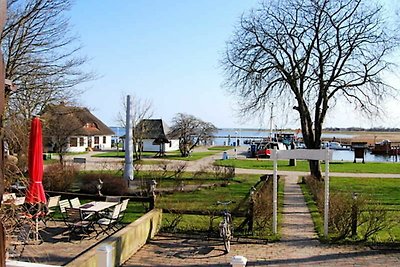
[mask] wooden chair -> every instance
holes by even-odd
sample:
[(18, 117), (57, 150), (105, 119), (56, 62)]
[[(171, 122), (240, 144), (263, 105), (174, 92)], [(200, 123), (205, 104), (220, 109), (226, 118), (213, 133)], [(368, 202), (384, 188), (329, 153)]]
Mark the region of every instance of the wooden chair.
[(112, 216), (107, 216), (100, 219), (97, 222), (101, 230), (97, 235), (98, 236), (102, 233), (106, 233), (110, 230), (115, 229), (117, 230), (118, 228), (116, 227), (121, 210), (122, 204), (117, 204), (119, 205), (116, 205), (111, 215)]
[(16, 197), (14, 203), (15, 205), (19, 206), (24, 204), (25, 202), (25, 197)]
[(17, 198), (15, 193), (4, 193), (3, 196), (2, 200), (2, 204), (7, 203), (13, 203), (16, 199)]
[(60, 212), (61, 212), (64, 223), (67, 224), (66, 221), (67, 216), (66, 211), (67, 208), (71, 208), (71, 207), (70, 203), (68, 199), (63, 199), (65, 200), (59, 200), (59, 204)]
[(46, 213), (43, 219), (43, 222), (46, 224), (48, 220), (52, 220), (54, 223), (54, 219), (53, 216), (56, 210), (54, 208), (58, 207), (61, 196), (53, 196), (48, 199), (46, 207)]
[(119, 222), (120, 224), (123, 219), (125, 215), (126, 210), (128, 205), (129, 199), (126, 199), (122, 201), (121, 209), (118, 220), (118, 224)]
[(70, 199), (70, 203), (72, 208), (79, 208), (81, 205), (80, 201), (78, 197), (72, 199)]
[(65, 200), (59, 200), (59, 204), (60, 212), (63, 214), (67, 213), (66, 212), (66, 208), (71, 208), (71, 205), (68, 199), (63, 199)]
[(89, 228), (95, 231), (95, 230), (92, 222), (84, 219), (81, 210), (76, 208), (66, 208), (66, 222), (68, 227), (69, 241), (73, 235), (79, 232), (83, 234), (82, 240), (85, 236), (90, 236)]
[(120, 203), (121, 199), (121, 197), (117, 196), (106, 196), (106, 200), (104, 201), (109, 202), (116, 202)]

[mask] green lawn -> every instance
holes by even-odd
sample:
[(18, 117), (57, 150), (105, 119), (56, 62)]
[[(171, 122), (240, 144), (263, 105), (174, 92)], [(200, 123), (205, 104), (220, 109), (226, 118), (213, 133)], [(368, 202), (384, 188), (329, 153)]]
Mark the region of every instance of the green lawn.
[(209, 148), (208, 149), (208, 150), (212, 150), (223, 151), (229, 150), (235, 148), (231, 146), (214, 146)]
[[(330, 172), (358, 173), (386, 173), (395, 174), (400, 173), (400, 164), (396, 163), (388, 162), (371, 162), (363, 164), (361, 163), (343, 162), (330, 162), (329, 166)], [(217, 165), (224, 166), (235, 166), (236, 168), (253, 169), (262, 169), (273, 170), (273, 161), (268, 159), (264, 159), (260, 160), (252, 159), (241, 160), (237, 159), (230, 159), (226, 160), (218, 160), (214, 163)], [(301, 171), (305, 172), (309, 171), (308, 161), (301, 160), (297, 160), (297, 166), (289, 166), (288, 160), (278, 160), (278, 170), (291, 171)], [(325, 166), (322, 162), (321, 166), (321, 170), (324, 171)]]
[[(256, 183), (259, 178), (259, 175), (248, 175), (246, 176), (239, 176), (230, 182), (228, 186), (220, 186), (205, 190), (199, 190), (188, 193), (184, 192), (167, 195), (160, 197), (157, 202), (157, 206), (161, 208), (199, 211), (209, 210), (210, 211), (215, 211), (221, 208), (214, 204), (218, 201), (234, 201), (239, 204), (248, 193), (250, 188)], [(235, 207), (232, 203), (230, 208)]]
[[(163, 195), (157, 198), (156, 206), (165, 209), (172, 210), (178, 213), (181, 211), (195, 211), (212, 214), (221, 210), (222, 206), (216, 205), (217, 201), (235, 201), (227, 207), (232, 211), (237, 209), (243, 212), (247, 209), (244, 205), (246, 202), (250, 188), (256, 184), (259, 179), (259, 175), (239, 175), (225, 186), (219, 186), (207, 189), (203, 189), (192, 192), (181, 192), (168, 195)], [(165, 213), (163, 216), (163, 226), (168, 227), (174, 220), (179, 219), (180, 221), (175, 230), (183, 232), (207, 232), (210, 225), (210, 220), (214, 219), (213, 226), (216, 226), (220, 220), (219, 216), (203, 215), (185, 215), (169, 214)], [(274, 240), (278, 237), (271, 234), (271, 229), (266, 229), (265, 233), (258, 237), (266, 238), (270, 240)], [(283, 179), (280, 180), (279, 187), (279, 203), (283, 203)], [(235, 216), (234, 221), (236, 228), (243, 222), (244, 218)], [(283, 207), (280, 204), (280, 209)], [(281, 220), (281, 215), (278, 219)]]
[(330, 188), (332, 192), (348, 192), (353, 193), (353, 192), (364, 195), (369, 196), (375, 201), (385, 205), (391, 210), (395, 210), (400, 212), (400, 195), (399, 191), (400, 187), (400, 179), (382, 178), (361, 178), (339, 177), (332, 177), (330, 180)]
[[(389, 215), (395, 218), (400, 218), (400, 196), (399, 192), (400, 184), (400, 179), (380, 178), (367, 178), (335, 177), (331, 177), (330, 182), (330, 192), (333, 193), (337, 192), (358, 193), (358, 195), (363, 196), (369, 199), (371, 204), (379, 204), (383, 205), (385, 210), (387, 210)], [(321, 238), (323, 235), (323, 215), (319, 213), (315, 203), (306, 185), (301, 185), (308, 206), (314, 221), (315, 228)], [(400, 242), (400, 224), (396, 223), (392, 229), (388, 230), (383, 230), (373, 237), (372, 242)]]

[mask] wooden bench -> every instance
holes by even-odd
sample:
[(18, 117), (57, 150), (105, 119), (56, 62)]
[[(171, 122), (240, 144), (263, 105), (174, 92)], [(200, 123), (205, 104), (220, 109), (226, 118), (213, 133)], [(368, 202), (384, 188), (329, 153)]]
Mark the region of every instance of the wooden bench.
[(73, 158), (73, 162), (75, 163), (86, 164), (86, 158)]

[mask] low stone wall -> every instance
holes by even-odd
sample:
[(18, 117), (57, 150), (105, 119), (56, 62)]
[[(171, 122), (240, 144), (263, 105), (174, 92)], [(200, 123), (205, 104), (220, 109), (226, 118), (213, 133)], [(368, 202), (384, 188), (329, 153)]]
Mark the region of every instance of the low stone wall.
[(97, 256), (96, 254), (98, 249), (108, 245), (112, 248), (113, 266), (118, 266), (122, 264), (127, 260), (149, 240), (154, 237), (161, 227), (162, 211), (161, 209), (153, 209), (134, 222), (125, 227), (113, 235), (107, 238), (99, 244), (81, 255), (70, 262), (65, 266), (72, 267), (93, 267), (97, 266)]

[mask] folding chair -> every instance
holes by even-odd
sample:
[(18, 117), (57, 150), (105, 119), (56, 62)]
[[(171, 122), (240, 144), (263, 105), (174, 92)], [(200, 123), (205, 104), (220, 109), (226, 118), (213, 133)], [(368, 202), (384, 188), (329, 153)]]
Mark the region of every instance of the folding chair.
[(79, 208), (81, 205), (80, 201), (78, 197), (72, 199), (70, 199), (70, 203), (72, 208)]
[(25, 202), (25, 197), (16, 197), (15, 200), (14, 204), (17, 206), (23, 205)]
[(70, 203), (68, 199), (63, 199), (65, 200), (59, 200), (59, 204), (60, 212), (61, 212), (64, 223), (67, 224), (66, 221), (67, 216), (66, 211), (67, 208), (71, 208), (71, 207)]
[(61, 196), (53, 196), (48, 199), (46, 207), (46, 213), (42, 221), (44, 222), (45, 226), (48, 220), (52, 220), (54, 223), (54, 219), (53, 216), (55, 212), (55, 210), (54, 208), (59, 206), (59, 203)]
[(120, 203), (121, 199), (121, 197), (117, 196), (106, 196), (106, 200), (104, 201), (109, 202), (115, 202)]
[(126, 210), (128, 205), (129, 199), (126, 199), (122, 201), (121, 209), (118, 219), (118, 223), (122, 223), (121, 222), (123, 219), (125, 215)]
[(82, 239), (86, 236), (90, 237), (90, 232), (88, 231), (90, 228), (96, 231), (93, 226), (93, 222), (83, 219), (82, 212), (80, 209), (74, 208), (66, 208), (66, 215), (67, 213), (66, 222), (68, 227), (69, 233), (69, 237), (68, 242), (71, 238), (74, 233), (78, 233), (80, 230), (84, 235)]
[(112, 216), (107, 216), (100, 219), (97, 222), (101, 230), (97, 235), (98, 236), (102, 233), (108, 233), (108, 231), (114, 229), (118, 230), (119, 229), (115, 226), (118, 222), (119, 215), (121, 210), (122, 204), (117, 204), (119, 205), (116, 205), (111, 215)]
[(3, 196), (2, 200), (2, 204), (11, 202), (13, 203), (16, 199), (17, 198), (15, 193), (4, 193)]

